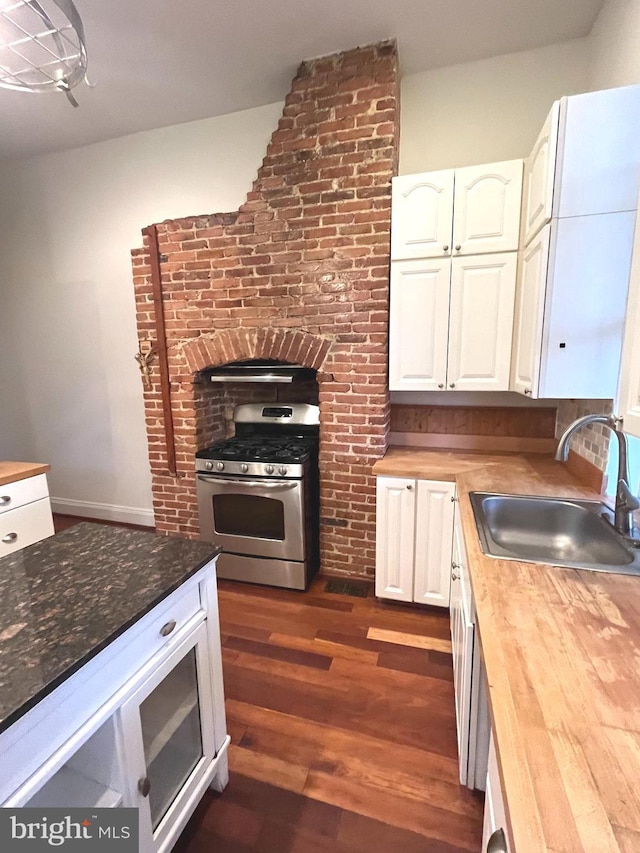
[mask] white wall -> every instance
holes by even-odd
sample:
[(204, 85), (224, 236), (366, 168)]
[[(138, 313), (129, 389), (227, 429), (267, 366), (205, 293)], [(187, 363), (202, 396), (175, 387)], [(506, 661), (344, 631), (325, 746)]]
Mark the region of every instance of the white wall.
[(589, 89), (594, 90), (640, 83), (640, 0), (606, 0), (589, 37)]
[(0, 457), (50, 462), (50, 489), (60, 511), (152, 524), (152, 506), (141, 383), (134, 355), (138, 347), (129, 250), (141, 244), (140, 228), (163, 219), (238, 209), (251, 185), (283, 107), (275, 104), (222, 117), (156, 130), (52, 155), (2, 164), (0, 173)]
[(585, 38), (551, 46), (433, 70), (404, 77), (401, 86), (400, 174), (404, 174), (491, 162), (522, 157), (528, 153), (553, 102), (563, 95), (585, 92), (588, 88), (588, 46)]

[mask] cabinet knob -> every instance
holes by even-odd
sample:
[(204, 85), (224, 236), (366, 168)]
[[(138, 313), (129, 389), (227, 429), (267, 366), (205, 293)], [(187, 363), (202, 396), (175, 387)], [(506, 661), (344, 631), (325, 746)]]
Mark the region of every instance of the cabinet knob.
[(458, 500), (456, 496), (454, 495), (452, 495), (450, 499), (452, 503), (454, 503)]
[(527, 395), (531, 395), (531, 389), (529, 388), (525, 388), (524, 390), (524, 394)]
[(452, 572), (451, 577), (452, 581), (456, 581), (459, 577), (455, 572)]
[(2, 537), (2, 543), (8, 544), (12, 543), (16, 541), (19, 535), (15, 532), (11, 532)]
[(460, 250), (461, 252), (461, 244), (457, 244), (455, 247), (455, 250), (459, 252)]
[(138, 789), (142, 796), (146, 798), (149, 794), (151, 785), (150, 786), (150, 781), (148, 777), (143, 777), (138, 782)]
[(407, 490), (411, 490), (413, 489), (413, 485), (411, 484), (407, 484), (406, 487)]
[(450, 383), (449, 386), (451, 389), (455, 388), (455, 383)]
[(460, 565), (455, 562), (452, 562), (451, 565), (452, 570), (456, 571), (454, 570), (460, 569)]
[(177, 624), (175, 620), (171, 620), (161, 627), (160, 631), (160, 635), (165, 637), (172, 633), (175, 628)]
[(4, 506), (9, 504), (12, 500), (11, 496), (5, 495), (4, 496), (0, 496), (0, 505)]
[(504, 830), (501, 828), (494, 831), (490, 837), (487, 843), (486, 853), (508, 853), (507, 843)]
[(444, 383), (438, 383), (438, 388), (443, 389), (444, 387)]
[(449, 250), (449, 246), (448, 244), (444, 244), (443, 246), (443, 250), (444, 252), (448, 252)]

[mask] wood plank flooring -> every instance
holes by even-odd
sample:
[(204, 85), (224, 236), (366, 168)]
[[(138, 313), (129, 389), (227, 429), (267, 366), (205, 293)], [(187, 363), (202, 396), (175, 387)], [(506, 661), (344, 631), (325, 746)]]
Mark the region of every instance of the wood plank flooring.
[(372, 588), (367, 599), (324, 592), (327, 578), (319, 578), (305, 594), (220, 580), (219, 594), (228, 731), (231, 736), (229, 785), (222, 795), (207, 793), (175, 846), (176, 853), (456, 853), (481, 850), (483, 797), (459, 786), (448, 614), (435, 610), (409, 608), (376, 601)]

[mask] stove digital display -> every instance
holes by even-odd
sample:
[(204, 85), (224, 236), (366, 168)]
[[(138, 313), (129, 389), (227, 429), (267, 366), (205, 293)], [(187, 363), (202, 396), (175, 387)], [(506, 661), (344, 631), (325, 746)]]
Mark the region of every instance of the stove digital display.
[(262, 409), (262, 416), (264, 417), (275, 418), (292, 417), (293, 413), (292, 408), (288, 407), (266, 407)]

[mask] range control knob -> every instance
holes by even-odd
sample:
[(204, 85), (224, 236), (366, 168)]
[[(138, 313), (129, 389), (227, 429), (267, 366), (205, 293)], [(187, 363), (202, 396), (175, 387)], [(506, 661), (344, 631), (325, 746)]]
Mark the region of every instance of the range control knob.
[(283, 476), (286, 475), (287, 471), (287, 468), (284, 466), (280, 466), (279, 469), (279, 474)]
[(219, 472), (220, 471), (224, 470), (224, 463), (219, 461), (219, 462), (216, 463), (216, 468)]
[(206, 470), (210, 470), (209, 471), (213, 469), (213, 462), (209, 461), (208, 460), (205, 464), (205, 465)]
[(269, 475), (273, 474), (274, 470), (273, 466), (271, 465), (266, 465), (265, 467), (265, 471), (267, 475)]
[(242, 474), (243, 473), (247, 473), (249, 469), (249, 467), (246, 463), (242, 463), (240, 467), (241, 467)]

